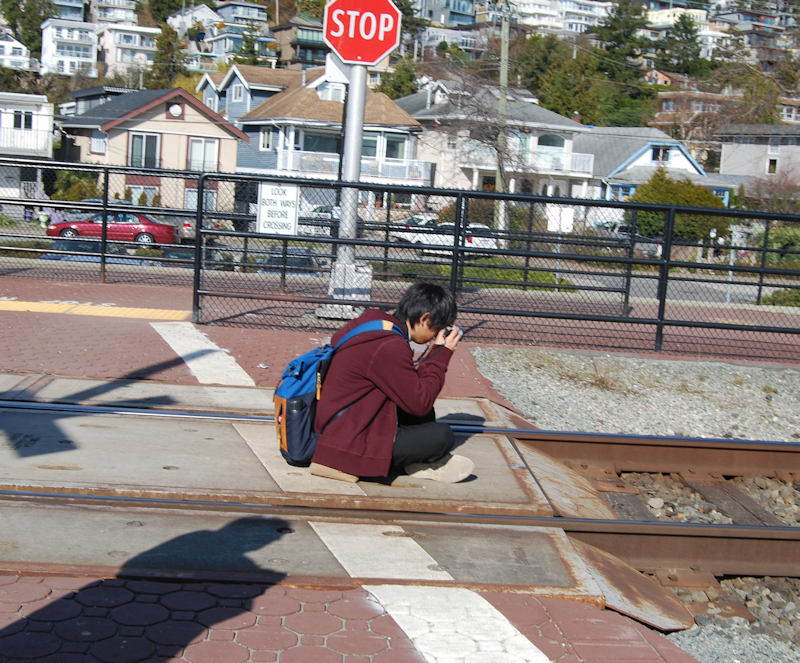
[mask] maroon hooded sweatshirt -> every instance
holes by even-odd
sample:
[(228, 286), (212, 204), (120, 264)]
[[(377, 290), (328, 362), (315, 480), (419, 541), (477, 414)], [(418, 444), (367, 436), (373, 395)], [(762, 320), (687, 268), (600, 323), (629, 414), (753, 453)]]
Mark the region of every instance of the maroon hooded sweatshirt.
[[(357, 476), (386, 476), (389, 472), (394, 441), (397, 429), (397, 406), (412, 415), (422, 416), (430, 411), (443, 386), (452, 351), (444, 346), (434, 346), (421, 364), (415, 368), (413, 361), (413, 352), (408, 341), (392, 331), (364, 332), (351, 339), (335, 352), (325, 379), (316, 412), (315, 431), (322, 431), (312, 461)], [(369, 309), (333, 335), (331, 343), (335, 343), (354, 327), (368, 321), (379, 319), (397, 323), (404, 331), (407, 325), (379, 309)]]

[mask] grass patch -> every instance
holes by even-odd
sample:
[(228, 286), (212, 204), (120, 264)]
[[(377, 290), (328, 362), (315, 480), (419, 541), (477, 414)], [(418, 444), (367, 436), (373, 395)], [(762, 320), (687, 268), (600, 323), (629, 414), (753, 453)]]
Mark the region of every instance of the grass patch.
[(767, 296), (761, 299), (761, 305), (791, 306), (796, 307), (800, 306), (800, 289), (781, 289), (783, 290), (778, 290)]
[[(556, 285), (561, 290), (576, 290), (573, 283), (561, 276), (557, 281), (554, 272), (529, 268), (527, 271), (520, 265), (502, 257), (492, 257), (472, 261), (462, 267), (460, 282), (463, 287), (498, 288), (524, 290), (554, 290)], [(385, 265), (388, 275), (394, 274), (407, 278), (421, 278), (439, 282), (449, 282), (452, 270), (452, 265), (427, 262), (417, 262), (413, 263), (389, 263)], [(374, 272), (381, 272), (384, 266), (381, 262), (371, 262)]]
[(5, 243), (0, 249), (0, 257), (26, 258), (35, 259), (40, 255), (34, 250), (45, 249), (49, 248), (52, 240), (47, 240), (28, 240)]
[(15, 227), (19, 224), (15, 220), (8, 216), (4, 214), (0, 214), (0, 227), (10, 228), (11, 227)]

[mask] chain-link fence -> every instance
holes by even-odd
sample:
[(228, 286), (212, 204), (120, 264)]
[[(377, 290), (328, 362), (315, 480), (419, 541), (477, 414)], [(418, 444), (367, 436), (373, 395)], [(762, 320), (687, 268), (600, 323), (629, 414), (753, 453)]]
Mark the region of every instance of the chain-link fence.
[[(330, 330), (365, 305), (392, 308), (408, 285), (420, 278), (449, 285), (459, 298), (459, 321), (473, 340), (567, 345), (574, 348), (651, 350), (760, 358), (797, 358), (800, 344), (800, 217), (759, 211), (686, 208), (486, 192), (358, 185), (358, 196), (342, 196), (342, 183), (311, 180), (102, 168), (46, 163), (36, 167), (39, 185), (2, 190), (0, 265), (3, 274), (194, 286), (194, 320), (204, 323)], [(172, 225), (173, 239), (117, 234), (130, 214)], [(283, 212), (271, 192), (275, 187), (294, 196), (280, 200), (298, 211), (297, 233), (286, 236), (277, 232)], [(93, 216), (92, 234), (69, 237), (54, 210), (76, 217)], [(24, 208), (50, 208), (45, 228)], [(64, 180), (91, 181), (96, 188), (77, 191), (64, 186)], [(0, 161), (0, 176), (17, 167)], [(356, 200), (356, 209), (344, 209), (344, 201)]]

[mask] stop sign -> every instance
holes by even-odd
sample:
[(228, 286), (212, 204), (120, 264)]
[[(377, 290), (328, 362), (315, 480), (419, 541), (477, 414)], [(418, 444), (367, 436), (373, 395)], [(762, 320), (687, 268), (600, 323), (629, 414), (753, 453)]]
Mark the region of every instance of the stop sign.
[(324, 41), (344, 63), (374, 65), (387, 55), (399, 45), (401, 33), (401, 13), (391, 0), (328, 0), (324, 8), (323, 31)]

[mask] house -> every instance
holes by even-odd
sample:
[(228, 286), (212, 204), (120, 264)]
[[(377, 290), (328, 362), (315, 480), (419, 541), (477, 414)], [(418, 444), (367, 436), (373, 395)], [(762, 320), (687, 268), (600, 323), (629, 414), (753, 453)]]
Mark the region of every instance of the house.
[(292, 69), (302, 69), (324, 65), (326, 60), (326, 55), (330, 50), (323, 40), (323, 26), (320, 21), (311, 17), (298, 14), (287, 22), (272, 28), (272, 33), (277, 41), (278, 62), (280, 66)]
[(65, 102), (59, 105), (58, 110), (60, 116), (71, 116), (85, 113), (90, 109), (105, 103), (114, 97), (136, 91), (136, 90), (129, 88), (109, 86), (99, 86), (93, 88), (71, 91), (69, 95), (73, 101)]
[[(194, 5), (185, 7), (167, 17), (166, 21), (178, 34), (179, 38), (187, 37), (187, 32), (193, 28), (208, 34), (212, 25), (223, 22), (222, 17), (208, 5), (202, 4), (196, 4)], [(192, 41), (191, 36), (189, 47), (191, 53)]]
[(273, 95), (283, 91), (290, 87), (302, 84), (304, 74), (298, 70), (277, 69), (254, 65), (233, 64), (226, 74), (205, 74), (198, 83), (195, 89), (201, 95), (206, 106), (218, 112), (235, 125), (239, 118)]
[[(44, 95), (40, 95), (0, 92), (0, 152), (6, 156), (19, 158), (20, 167), (4, 167), (0, 176), (0, 191), (3, 197), (18, 198), (45, 198), (41, 168), (24, 166), (25, 159), (51, 159), (53, 146), (53, 106)], [(3, 214), (22, 217), (23, 211), (21, 207), (17, 210), (5, 204)]]
[(467, 25), (475, 23), (475, 3), (471, 0), (417, 0), (413, 3), (415, 7), (415, 15), (427, 19), (435, 25), (448, 27), (460, 25)]
[[(150, 171), (154, 169), (205, 172), (215, 171), (234, 172), (236, 167), (237, 142), (249, 140), (245, 134), (182, 88), (143, 90), (120, 95), (82, 114), (59, 119), (59, 123), (64, 136), (60, 158), (64, 160), (141, 168), (141, 173), (112, 173), (109, 186), (111, 194), (122, 198), (129, 191), (132, 200), (137, 201), (143, 196), (149, 204), (158, 196), (161, 206), (193, 209), (197, 202), (197, 177), (183, 178)], [(205, 204), (213, 209), (217, 202), (216, 191), (209, 191)], [(226, 204), (234, 199), (231, 193), (220, 197)]]
[(268, 16), (266, 8), (263, 4), (259, 4), (242, 0), (229, 0), (217, 3), (216, 12), (226, 24), (237, 25), (243, 28), (252, 28), (255, 32), (264, 33), (268, 32)]
[(100, 57), (100, 61), (105, 63), (107, 76), (115, 74), (123, 75), (135, 72), (141, 73), (151, 67), (156, 51), (156, 39), (161, 32), (161, 28), (141, 26), (130, 24), (109, 23), (100, 27), (97, 32), (98, 46)]
[(136, 12), (136, 8), (137, 4), (136, 0), (90, 0), (89, 5), (89, 20), (100, 25), (110, 23), (124, 23), (135, 25), (139, 22)]
[[(418, 156), (436, 163), (436, 186), (481, 190), (494, 189), (498, 163), (493, 136), (498, 126), (499, 88), (485, 85), (469, 85), (455, 81), (436, 81), (428, 84), (424, 90), (395, 101), (423, 125), (424, 131), (419, 140)], [(576, 135), (589, 129), (578, 122), (542, 108), (529, 91), (509, 88), (506, 95), (506, 123), (509, 128), (508, 146), (503, 165), (509, 179), (507, 188), (508, 192), (541, 193), (551, 195), (578, 196), (583, 194), (592, 172), (592, 155), (575, 152), (572, 146)]]
[(7, 69), (24, 70), (34, 70), (38, 67), (38, 63), (30, 58), (30, 52), (28, 48), (14, 37), (7, 28), (0, 28), (0, 66)]
[[(343, 84), (329, 80), (321, 71), (308, 72), (309, 76), (304, 83), (294, 85), (272, 96), (239, 118), (239, 124), (250, 141), (240, 145), (237, 161), (237, 172), (308, 177), (331, 180), (339, 179), (345, 92)], [(416, 159), (416, 136), (422, 128), (416, 120), (385, 95), (366, 90), (361, 169), (361, 182), (431, 186), (432, 164)], [(320, 198), (300, 202), (303, 207), (334, 202), (324, 198), (334, 191), (319, 191)]]
[(730, 124), (717, 131), (715, 136), (722, 144), (720, 172), (733, 175), (747, 175), (755, 178), (784, 177), (796, 180), (800, 171), (800, 124)]
[(42, 46), (40, 71), (42, 75), (50, 73), (71, 75), (79, 72), (90, 78), (98, 77), (97, 64), (97, 44), (96, 25), (91, 23), (53, 18), (49, 18), (42, 23)]
[(672, 138), (658, 129), (642, 127), (592, 127), (588, 132), (578, 135), (575, 140), (575, 148), (594, 155), (594, 168), (588, 197), (600, 199), (623, 201), (630, 199), (638, 186), (648, 181), (657, 169), (664, 168), (671, 179), (687, 180), (709, 189), (723, 200), (727, 206), (730, 202), (730, 195), (741, 184), (747, 182), (748, 178), (706, 173), (681, 142)]
[(55, 17), (67, 20), (76, 21), (80, 22), (84, 20), (84, 4), (83, 0), (53, 0), (53, 5), (55, 9)]

